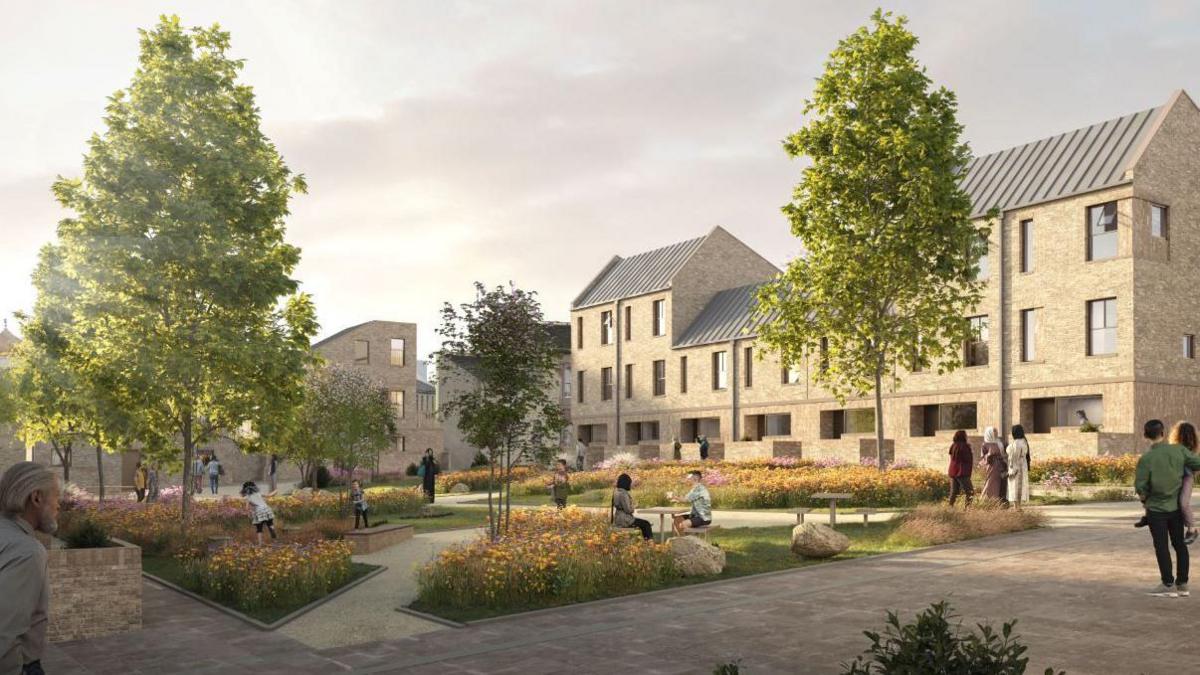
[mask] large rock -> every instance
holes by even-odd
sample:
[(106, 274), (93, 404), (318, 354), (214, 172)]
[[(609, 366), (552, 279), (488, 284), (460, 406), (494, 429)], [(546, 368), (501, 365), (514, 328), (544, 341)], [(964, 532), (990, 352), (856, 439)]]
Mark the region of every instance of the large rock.
[(706, 576), (719, 574), (724, 570), (726, 556), (723, 550), (706, 542), (695, 536), (685, 536), (669, 539), (669, 545), (676, 567), (683, 576)]
[(450, 488), (449, 492), (452, 494), (462, 494), (470, 492), (469, 486), (463, 483), (456, 483)]
[(826, 525), (814, 523), (804, 523), (793, 528), (792, 535), (791, 551), (795, 554), (804, 558), (826, 558), (834, 556), (848, 549), (850, 545), (849, 538)]

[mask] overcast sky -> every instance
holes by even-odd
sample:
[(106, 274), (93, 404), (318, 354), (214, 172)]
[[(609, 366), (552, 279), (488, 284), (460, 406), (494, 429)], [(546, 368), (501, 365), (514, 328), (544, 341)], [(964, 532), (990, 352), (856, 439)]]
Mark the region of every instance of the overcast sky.
[[(539, 293), (548, 318), (567, 320), (570, 301), (613, 254), (626, 255), (700, 235), (718, 223), (781, 266), (799, 250), (778, 208), (787, 201), (800, 168), (781, 148), (781, 139), (802, 124), (802, 105), (835, 42), (866, 21), (877, 2), (448, 2), (43, 2), (0, 1), (0, 315), (32, 306), (30, 278), (39, 246), (52, 239), (61, 212), (48, 190), (56, 175), (77, 176), (88, 135), (100, 130), (105, 98), (128, 83), (137, 62), (137, 28), (153, 26), (159, 13), (178, 13), (187, 25), (219, 23), (232, 33), (234, 55), (247, 59), (242, 79), (255, 88), (266, 131), (293, 169), (308, 176), (309, 194), (295, 198), (287, 236), (304, 251), (296, 276), (316, 299), (323, 336), (371, 318), (418, 322), (421, 355), (436, 348), (434, 331), (441, 303), (470, 301), (475, 279), (490, 285), (511, 282)], [(1200, 94), (1200, 5), (1186, 2), (969, 2), (959, 1), (884, 3), (909, 17), (931, 78), (957, 92), (967, 141), (980, 154), (1161, 104), (1178, 87)]]

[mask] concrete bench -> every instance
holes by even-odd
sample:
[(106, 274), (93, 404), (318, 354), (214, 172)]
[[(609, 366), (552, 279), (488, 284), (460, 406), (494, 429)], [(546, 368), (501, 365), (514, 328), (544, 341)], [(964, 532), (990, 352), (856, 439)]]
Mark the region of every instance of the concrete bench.
[(710, 525), (698, 527), (687, 527), (682, 531), (687, 535), (700, 535), (706, 541), (708, 541), (710, 531), (716, 529), (720, 529), (720, 525), (710, 524)]
[(369, 554), (411, 539), (414, 535), (413, 525), (403, 524), (384, 524), (373, 527), (347, 531), (344, 536), (345, 540), (353, 546), (355, 555), (362, 555)]
[(799, 508), (789, 509), (788, 512), (796, 514), (797, 520), (797, 524), (803, 524), (805, 521), (805, 515), (809, 513), (815, 509), (810, 508), (803, 507)]
[(865, 528), (868, 524), (868, 520), (870, 515), (877, 514), (880, 510), (873, 508), (860, 508), (856, 511), (863, 516), (863, 525)]

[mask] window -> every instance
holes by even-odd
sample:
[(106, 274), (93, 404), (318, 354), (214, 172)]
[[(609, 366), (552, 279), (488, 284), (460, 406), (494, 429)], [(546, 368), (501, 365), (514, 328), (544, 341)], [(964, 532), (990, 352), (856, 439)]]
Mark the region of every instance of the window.
[(601, 313), (601, 345), (607, 345), (612, 343), (613, 333), (613, 311), (605, 311)]
[(612, 367), (606, 367), (601, 369), (601, 397), (603, 401), (611, 400), (613, 396), (613, 390)]
[(1020, 272), (1027, 273), (1034, 271), (1033, 247), (1034, 242), (1033, 219), (1028, 219), (1020, 222), (1020, 248), (1021, 252), (1020, 263)]
[(1190, 359), (1195, 359), (1195, 336), (1191, 334), (1185, 334), (1183, 337), (1183, 357)]
[(744, 386), (748, 388), (752, 387), (753, 381), (753, 347), (746, 347), (744, 350)]
[(1159, 205), (1151, 204), (1151, 232), (1152, 236), (1163, 238), (1168, 238), (1168, 207)]
[(988, 364), (988, 341), (989, 337), (988, 326), (988, 316), (968, 317), (971, 335), (965, 344), (964, 355), (964, 365), (969, 366), (980, 366)]
[(688, 363), (686, 356), (680, 356), (680, 365), (679, 369), (680, 375), (680, 393), (687, 393), (688, 387), (688, 373), (687, 369)]
[(1021, 361), (1026, 362), (1031, 362), (1037, 360), (1037, 347), (1036, 343), (1037, 327), (1037, 309), (1027, 309), (1021, 311)]
[(829, 355), (828, 357), (829, 345), (827, 337), (821, 337), (819, 344), (819, 368), (822, 373), (827, 372), (829, 367)]
[(564, 365), (562, 369), (561, 382), (562, 380), (562, 398), (564, 402), (569, 402), (571, 398), (571, 372), (568, 365)]
[(795, 366), (789, 366), (782, 369), (782, 380), (783, 384), (796, 384), (800, 383), (801, 376), (801, 372), (799, 368)]
[(853, 409), (844, 411), (844, 415), (845, 419), (843, 427), (843, 433), (870, 433), (875, 431), (875, 413), (874, 409)]
[(581, 371), (577, 371), (576, 384), (576, 394), (578, 403), (585, 403), (584, 375), (585, 371), (579, 370)]
[(910, 435), (916, 437), (933, 437), (940, 431), (944, 431), (964, 429), (977, 429), (977, 403), (948, 403), (944, 404), (917, 405), (910, 407)]
[(665, 300), (656, 300), (653, 304), (653, 336), (661, 336), (665, 335)]
[(397, 417), (403, 419), (405, 416), (404, 408), (405, 396), (405, 392), (402, 390), (394, 390), (389, 392), (389, 399), (395, 411)]
[(1118, 237), (1117, 232), (1118, 224), (1116, 208), (1116, 201), (1089, 207), (1087, 211), (1088, 231), (1088, 261), (1111, 259), (1117, 255)]
[(390, 364), (394, 366), (405, 366), (405, 340), (394, 338), (390, 340)]
[(633, 364), (626, 364), (624, 373), (625, 381), (625, 398), (630, 399), (633, 397), (633, 376), (634, 368)]
[(583, 348), (583, 335), (584, 331), (583, 324), (583, 318), (578, 316), (576, 323), (576, 347), (580, 349)]
[(397, 440), (397, 447), (400, 452), (406, 452), (406, 436), (400, 436)]
[(654, 396), (664, 396), (666, 393), (666, 383), (665, 360), (658, 360), (653, 362), (653, 392)]
[(369, 342), (365, 340), (354, 340), (354, 365), (365, 365), (369, 364)]
[(727, 360), (728, 354), (725, 350), (718, 352), (714, 352), (712, 356), (712, 389), (717, 390), (727, 389), (728, 385), (728, 373), (727, 368), (728, 364)]
[(624, 315), (624, 338), (626, 341), (630, 341), (632, 336), (631, 328), (632, 320), (632, 307), (626, 304)]
[(1088, 301), (1088, 334), (1087, 355), (1103, 355), (1116, 353), (1116, 329), (1117, 321), (1116, 302), (1115, 298)]
[(976, 280), (984, 280), (988, 278), (990, 270), (989, 261), (989, 253), (988, 240), (984, 237), (980, 237), (980, 248), (981, 252), (978, 261), (978, 272), (976, 276)]

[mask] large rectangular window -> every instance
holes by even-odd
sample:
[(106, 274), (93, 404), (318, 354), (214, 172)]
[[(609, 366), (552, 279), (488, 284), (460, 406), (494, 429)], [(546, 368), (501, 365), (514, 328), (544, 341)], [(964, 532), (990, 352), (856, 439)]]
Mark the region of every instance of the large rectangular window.
[(680, 375), (680, 393), (687, 393), (688, 389), (688, 360), (686, 356), (681, 356), (679, 369)]
[(611, 367), (606, 367), (601, 369), (601, 397), (603, 401), (611, 400), (613, 396), (613, 375)]
[(1163, 238), (1169, 238), (1168, 208), (1166, 206), (1151, 204), (1151, 232), (1152, 236)]
[(612, 343), (613, 335), (613, 311), (605, 311), (601, 313), (601, 345), (607, 345)]
[(629, 399), (633, 397), (633, 376), (634, 368), (633, 364), (626, 364), (624, 374), (625, 380), (624, 384), (625, 394), (625, 398)]
[(728, 353), (724, 351), (712, 353), (712, 387), (715, 391), (728, 388)]
[(580, 349), (583, 348), (583, 340), (584, 336), (583, 333), (584, 329), (582, 317), (578, 317), (576, 324), (576, 347)]
[(366, 340), (354, 340), (354, 365), (365, 365), (369, 364), (369, 342)]
[(1021, 361), (1025, 362), (1029, 362), (1037, 360), (1037, 346), (1036, 342), (1038, 313), (1037, 309), (1027, 309), (1021, 311)]
[(581, 370), (577, 371), (576, 382), (576, 394), (578, 403), (585, 403), (584, 374), (586, 372)]
[(390, 364), (394, 366), (405, 366), (405, 340), (394, 338), (390, 340)]
[(1027, 273), (1034, 271), (1034, 230), (1033, 228), (1034, 222), (1031, 218), (1020, 222), (1020, 272)]
[(875, 431), (875, 410), (867, 408), (865, 409), (849, 409), (844, 411), (844, 415), (845, 419), (843, 427), (845, 433), (857, 434), (870, 433)]
[(1088, 301), (1088, 334), (1087, 355), (1103, 355), (1116, 353), (1116, 333), (1117, 321), (1116, 298), (1111, 298)]
[(630, 305), (626, 305), (624, 309), (624, 338), (626, 341), (630, 341), (632, 337), (632, 308)]
[(942, 404), (919, 405), (910, 407), (910, 435), (916, 437), (930, 437), (935, 436), (937, 432), (964, 429), (976, 429), (978, 425), (976, 403), (948, 403)]
[(964, 365), (969, 366), (978, 366), (987, 365), (989, 361), (988, 354), (988, 342), (989, 338), (988, 317), (985, 315), (968, 318), (971, 334), (964, 346)]
[(405, 394), (404, 390), (394, 390), (389, 392), (389, 400), (395, 411), (397, 417), (403, 419), (405, 416), (404, 410)]
[(744, 362), (743, 366), (744, 370), (744, 387), (749, 388), (753, 385), (753, 347), (746, 347), (744, 350)]
[(1113, 258), (1117, 255), (1118, 243), (1118, 223), (1116, 202), (1109, 202), (1104, 204), (1088, 207), (1087, 212), (1088, 234), (1088, 254), (1087, 259), (1093, 261)]
[(665, 360), (657, 360), (653, 362), (653, 392), (654, 396), (664, 396), (666, 393), (666, 383)]
[(661, 336), (665, 335), (665, 325), (666, 321), (665, 312), (665, 300), (656, 300), (653, 304), (653, 336)]

